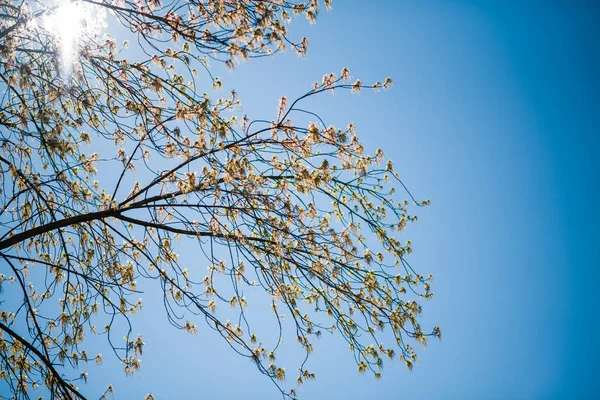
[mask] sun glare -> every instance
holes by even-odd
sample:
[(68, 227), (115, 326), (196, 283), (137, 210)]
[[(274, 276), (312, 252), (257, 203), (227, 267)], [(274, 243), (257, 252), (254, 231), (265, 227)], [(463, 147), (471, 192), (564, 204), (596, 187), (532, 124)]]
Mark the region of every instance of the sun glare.
[(47, 14), (44, 20), (45, 28), (58, 40), (63, 73), (68, 76), (72, 70), (74, 61), (82, 34), (90, 28), (92, 24), (92, 15), (89, 8), (80, 2), (70, 2), (68, 0), (54, 8), (51, 12)]

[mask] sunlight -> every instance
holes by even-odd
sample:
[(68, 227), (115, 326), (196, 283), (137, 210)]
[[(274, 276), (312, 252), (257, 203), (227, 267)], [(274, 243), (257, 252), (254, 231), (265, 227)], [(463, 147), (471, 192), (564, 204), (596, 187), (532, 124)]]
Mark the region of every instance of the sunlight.
[(55, 36), (59, 43), (60, 55), (62, 66), (62, 72), (67, 76), (71, 74), (74, 59), (79, 45), (79, 41), (83, 33), (91, 26), (92, 18), (90, 9), (80, 2), (67, 2), (57, 7), (44, 18), (44, 27)]

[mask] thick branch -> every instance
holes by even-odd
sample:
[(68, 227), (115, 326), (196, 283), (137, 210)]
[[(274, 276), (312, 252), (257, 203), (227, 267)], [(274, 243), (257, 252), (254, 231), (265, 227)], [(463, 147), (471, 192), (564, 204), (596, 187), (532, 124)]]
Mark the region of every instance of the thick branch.
[(80, 215), (78, 215), (60, 220), (25, 231), (15, 235), (0, 242), (0, 250), (7, 248), (31, 238), (54, 230), (66, 227), (71, 225), (88, 222), (104, 218), (116, 216), (122, 212), (122, 210), (112, 209), (101, 211)]

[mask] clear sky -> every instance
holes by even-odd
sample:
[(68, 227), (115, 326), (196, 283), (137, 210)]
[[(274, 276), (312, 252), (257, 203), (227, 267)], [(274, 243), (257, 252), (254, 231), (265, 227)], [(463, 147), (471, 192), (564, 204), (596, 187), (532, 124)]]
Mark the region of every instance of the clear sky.
[[(419, 350), (420, 362), (411, 373), (400, 363), (387, 363), (381, 382), (368, 375), (359, 375), (346, 344), (337, 337), (325, 337), (317, 343), (309, 368), (317, 372), (317, 380), (300, 388), (300, 399), (599, 399), (600, 346), (596, 337), (600, 322), (596, 284), (600, 277), (598, 234), (600, 119), (600, 7), (594, 1), (466, 1), (336, 0), (332, 12), (322, 14), (314, 27), (299, 20), (291, 25), (292, 32), (310, 37), (308, 58), (299, 59), (290, 53), (251, 61), (221, 75), (227, 89), (236, 89), (249, 116), (256, 118), (274, 115), (279, 96), (298, 97), (325, 73), (347, 67), (366, 83), (392, 76), (396, 85), (390, 92), (328, 95), (311, 103), (329, 122), (341, 124), (353, 121), (362, 140), (371, 151), (381, 146), (400, 172), (405, 183), (418, 198), (431, 198), (432, 206), (419, 211), (420, 220), (403, 234), (413, 241), (414, 251), (409, 260), (421, 274), (434, 273), (434, 299), (424, 304), (423, 327), (442, 326), (444, 339)], [(278, 399), (277, 389), (248, 362), (233, 353), (214, 332), (201, 325), (195, 338), (168, 326), (160, 302), (145, 298), (146, 310), (134, 320), (136, 332), (143, 333), (146, 345), (141, 372), (126, 379), (121, 368), (113, 369), (110, 363), (89, 369), (91, 390), (110, 379), (120, 399), (139, 399), (151, 391), (157, 399)]]

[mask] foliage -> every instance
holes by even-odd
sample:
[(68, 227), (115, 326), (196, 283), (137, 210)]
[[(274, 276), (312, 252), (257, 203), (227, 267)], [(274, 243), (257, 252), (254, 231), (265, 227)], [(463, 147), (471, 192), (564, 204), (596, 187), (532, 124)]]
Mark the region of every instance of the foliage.
[[(336, 332), (347, 341), (361, 372), (369, 369), (379, 378), (384, 357), (404, 359), (409, 369), (417, 358), (410, 340), (425, 344), (430, 335), (441, 336), (439, 327), (426, 334), (419, 325), (420, 299), (431, 297), (430, 279), (414, 272), (404, 257), (412, 251), (410, 242), (402, 243), (394, 236), (417, 217), (409, 214), (408, 204), (426, 205), (413, 199), (379, 149), (374, 156), (366, 155), (351, 123), (345, 128), (328, 126), (314, 113), (300, 107), (308, 98), (337, 90), (388, 89), (391, 79), (367, 87), (359, 79), (351, 83), (349, 70), (327, 75), (297, 101), (280, 98), (278, 113), (272, 120), (251, 120), (236, 115), (241, 105), (235, 92), (217, 100), (205, 92), (207, 79), (216, 90), (223, 84), (210, 73), (209, 62), (223, 62), (231, 69), (237, 62), (289, 49), (304, 56), (308, 40), (291, 40), (286, 23), (300, 13), (313, 23), (318, 13), (318, 1), (199, 0), (177, 1), (87, 0), (60, 5), (42, 1), (0, 0), (0, 225), (0, 286), (3, 290), (0, 320), (0, 374), (14, 398), (26, 399), (38, 393), (52, 393), (52, 398), (83, 399), (86, 362), (102, 363), (103, 355), (86, 353), (86, 336), (101, 335), (129, 374), (140, 368), (144, 343), (142, 337), (132, 337), (130, 316), (141, 309), (137, 284), (160, 286), (169, 323), (192, 334), (208, 326), (222, 336), (237, 353), (252, 360), (261, 372), (271, 378), (285, 396), (295, 397), (295, 390), (282, 387), (286, 372), (274, 359), (279, 342), (267, 349), (250, 324), (252, 311), (242, 291), (254, 288), (267, 294), (282, 335), (283, 314), (296, 331), (298, 341), (308, 357), (313, 348), (310, 341), (324, 332)], [(68, 7), (79, 11), (78, 38), (68, 37), (50, 19)], [(194, 242), (206, 261), (184, 266), (175, 250), (185, 247)], [(105, 31), (102, 16), (135, 46), (130, 49)], [(390, 348), (380, 344), (380, 331), (387, 327), (397, 342)], [(393, 188), (401, 186), (412, 201), (395, 202)], [(301, 363), (297, 383), (315, 378)], [(230, 323), (220, 311), (226, 305), (235, 315)], [(207, 325), (195, 325), (203, 317)]]

